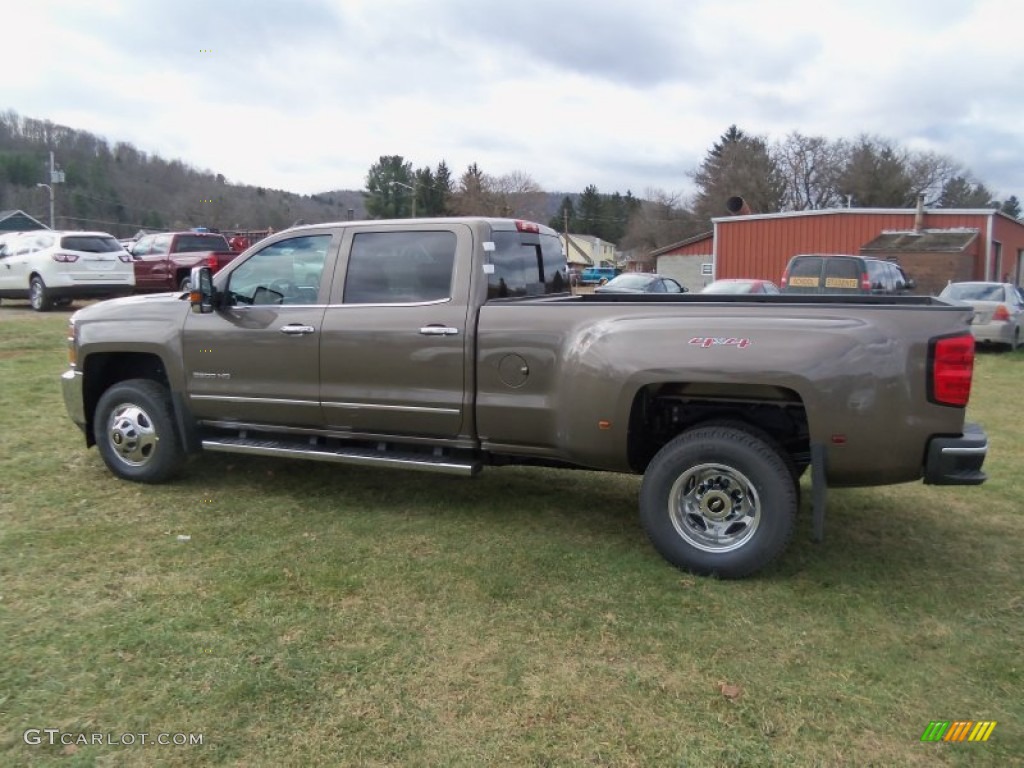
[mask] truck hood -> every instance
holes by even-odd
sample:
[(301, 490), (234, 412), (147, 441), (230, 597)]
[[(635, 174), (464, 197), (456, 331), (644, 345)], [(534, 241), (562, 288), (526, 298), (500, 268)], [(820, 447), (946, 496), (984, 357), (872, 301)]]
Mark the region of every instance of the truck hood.
[(182, 316), (189, 310), (191, 304), (181, 297), (185, 294), (179, 291), (173, 292), (131, 296), (101, 301), (81, 309), (73, 314), (72, 319), (75, 323), (103, 320), (137, 320), (145, 318), (152, 319), (156, 317), (168, 318)]

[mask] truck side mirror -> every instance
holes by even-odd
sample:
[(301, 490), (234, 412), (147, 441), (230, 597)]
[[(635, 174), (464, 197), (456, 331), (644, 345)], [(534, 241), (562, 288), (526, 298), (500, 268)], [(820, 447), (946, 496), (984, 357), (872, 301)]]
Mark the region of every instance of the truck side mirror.
[(212, 313), (213, 309), (214, 293), (211, 268), (204, 266), (197, 266), (192, 268), (190, 276), (190, 302), (193, 313)]
[(906, 282), (906, 286), (907, 290), (914, 290), (916, 287), (916, 281), (912, 278), (907, 278)]

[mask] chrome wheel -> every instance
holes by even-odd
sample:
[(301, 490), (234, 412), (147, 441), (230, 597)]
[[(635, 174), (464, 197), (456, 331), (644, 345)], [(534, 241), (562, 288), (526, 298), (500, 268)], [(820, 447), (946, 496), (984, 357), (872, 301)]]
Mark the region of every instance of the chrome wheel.
[(746, 476), (734, 468), (722, 464), (707, 463), (694, 466), (682, 473), (675, 481), (668, 496), (669, 514), (674, 529), (689, 545), (706, 552), (723, 553), (740, 548), (753, 537), (761, 521), (761, 505), (756, 489)]
[(114, 455), (128, 466), (139, 467), (146, 465), (154, 456), (159, 438), (151, 418), (140, 406), (129, 403), (123, 403), (113, 408), (108, 420), (106, 432), (107, 439)]

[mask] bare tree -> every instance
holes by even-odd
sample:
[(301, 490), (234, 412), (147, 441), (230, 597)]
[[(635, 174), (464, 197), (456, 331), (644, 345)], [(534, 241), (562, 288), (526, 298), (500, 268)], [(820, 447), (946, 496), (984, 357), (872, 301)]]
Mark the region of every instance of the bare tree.
[(710, 228), (689, 210), (680, 194), (667, 192), (660, 189), (647, 189), (642, 200), (634, 206), (627, 225), (625, 233), (619, 245), (622, 250), (651, 251), (696, 235)]
[(527, 219), (535, 221), (543, 221), (546, 217), (547, 194), (529, 174), (517, 170), (497, 177), (485, 177), (493, 199), (493, 206), (497, 215)]
[(831, 141), (823, 136), (806, 136), (795, 131), (772, 146), (772, 153), (781, 174), (785, 180), (784, 208), (788, 210), (817, 210), (840, 206), (844, 200), (838, 188), (849, 148), (843, 140)]

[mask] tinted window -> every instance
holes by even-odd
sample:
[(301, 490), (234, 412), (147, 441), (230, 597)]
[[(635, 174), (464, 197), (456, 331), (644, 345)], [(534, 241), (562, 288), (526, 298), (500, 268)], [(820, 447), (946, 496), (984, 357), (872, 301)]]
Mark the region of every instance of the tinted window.
[(207, 235), (195, 234), (193, 235), (179, 235), (175, 241), (174, 252), (178, 253), (212, 251), (228, 251), (230, 248), (225, 238), (220, 235)]
[(565, 292), (568, 287), (567, 267), (560, 240), (552, 235), (511, 231), (495, 231), (492, 235), (495, 249), (489, 253), (489, 264), (494, 268), (488, 275), (488, 300), (552, 294)]
[(321, 252), (325, 254), (330, 243), (331, 235), (313, 235), (279, 241), (257, 252), (231, 273), (227, 289), (229, 300), (236, 304), (316, 304), (319, 292), (319, 286), (325, 262), (325, 258), (301, 258)]
[(825, 290), (859, 290), (861, 286), (862, 264), (859, 259), (839, 258), (826, 258), (825, 263)]
[(118, 252), (122, 250), (120, 243), (111, 236), (69, 235), (61, 238), (61, 247), (71, 250), (95, 253), (105, 253)]
[(788, 286), (793, 287), (809, 287), (816, 288), (820, 286), (820, 278), (822, 266), (822, 257), (806, 257), (794, 259), (791, 263), (788, 274)]
[(664, 284), (667, 292), (672, 293), (682, 293), (682, 287), (679, 283), (669, 277), (664, 280)]
[(383, 303), (415, 303), (450, 299), (457, 238), (452, 231), (427, 231), (423, 232), (362, 233), (354, 235), (344, 287), (344, 304)]

